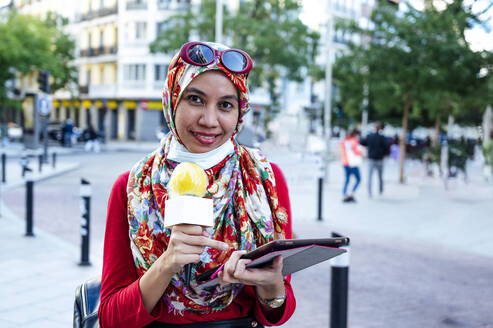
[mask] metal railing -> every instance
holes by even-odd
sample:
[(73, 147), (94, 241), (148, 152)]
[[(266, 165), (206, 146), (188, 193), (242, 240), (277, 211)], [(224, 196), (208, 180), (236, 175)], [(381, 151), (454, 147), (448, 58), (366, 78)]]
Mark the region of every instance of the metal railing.
[(116, 5), (112, 7), (110, 7), (102, 8), (97, 10), (93, 10), (89, 12), (80, 14), (77, 18), (76, 21), (80, 22), (90, 20), (95, 18), (102, 17), (110, 15), (115, 14), (118, 12), (118, 6)]
[(146, 10), (147, 8), (147, 4), (146, 2), (136, 1), (128, 1), (126, 4), (126, 8), (127, 10), (140, 9)]
[(107, 55), (116, 54), (118, 51), (118, 47), (115, 45), (111, 46), (105, 46), (93, 48), (83, 49), (80, 50), (80, 57), (93, 57), (103, 55)]

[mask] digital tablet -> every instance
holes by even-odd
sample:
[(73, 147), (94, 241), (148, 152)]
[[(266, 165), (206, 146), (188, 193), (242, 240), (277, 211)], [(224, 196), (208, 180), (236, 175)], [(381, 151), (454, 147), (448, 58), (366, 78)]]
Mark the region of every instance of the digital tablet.
[[(276, 256), (281, 255), (285, 258), (298, 254), (296, 263), (297, 271), (308, 266), (318, 263), (345, 252), (345, 250), (337, 250), (339, 247), (349, 245), (349, 237), (335, 237), (333, 238), (309, 239), (292, 239), (276, 240), (268, 243), (242, 256), (241, 259), (248, 259), (253, 261), (247, 265), (247, 268), (256, 268), (270, 263)], [(196, 277), (196, 281), (200, 284), (214, 278), (223, 265), (221, 265), (203, 273)], [(311, 258), (305, 258), (300, 263), (299, 259), (303, 252), (306, 255), (311, 255)], [(287, 268), (287, 274), (295, 272)], [(288, 265), (285, 261), (284, 266)]]

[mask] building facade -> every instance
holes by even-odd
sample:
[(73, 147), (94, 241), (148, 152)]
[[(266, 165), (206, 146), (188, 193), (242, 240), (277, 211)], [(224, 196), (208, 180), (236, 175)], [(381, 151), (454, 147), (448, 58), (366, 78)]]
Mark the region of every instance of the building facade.
[(54, 94), (54, 108), (50, 116), (51, 121), (61, 122), (70, 117), (76, 126), (83, 130), (90, 124), (104, 135), (106, 140), (156, 140), (156, 132), (165, 125), (161, 102), (162, 89), (171, 57), (167, 55), (150, 53), (149, 46), (159, 33), (165, 19), (190, 5), (190, 0), (89, 0), (64, 2), (53, 0), (19, 0), (16, 5), (20, 12), (40, 16), (47, 11), (54, 11), (67, 17), (70, 22), (66, 29), (76, 40), (76, 58), (74, 62), (78, 69), (78, 86), (76, 92), (59, 91)]

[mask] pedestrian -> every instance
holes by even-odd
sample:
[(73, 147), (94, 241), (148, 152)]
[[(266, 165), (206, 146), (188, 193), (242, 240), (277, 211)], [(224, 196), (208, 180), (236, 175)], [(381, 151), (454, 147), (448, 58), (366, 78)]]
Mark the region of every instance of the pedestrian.
[[(384, 157), (389, 154), (390, 150), (389, 144), (384, 135), (382, 134), (383, 126), (379, 121), (375, 125), (375, 131), (371, 133), (365, 138), (361, 140), (361, 145), (366, 146), (368, 150), (369, 165), (368, 188), (368, 192), (370, 197), (372, 197), (372, 178), (374, 170), (376, 170), (378, 175), (379, 185), (379, 194), (383, 194), (384, 188), (383, 175)], [(398, 148), (393, 150), (393, 154), (397, 152), (398, 153), (400, 152)]]
[[(249, 110), (247, 76), (254, 63), (245, 52), (228, 48), (218, 43), (189, 42), (183, 45), (170, 63), (163, 92), (163, 111), (171, 131), (156, 150), (135, 164), (131, 170), (119, 176), (114, 185), (109, 200), (105, 237), (99, 320), (102, 327), (259, 327), (284, 324), (295, 310), (295, 300), (289, 278), (282, 275), (282, 257), (278, 256), (270, 265), (256, 269), (245, 269), (247, 261), (238, 259), (245, 253), (275, 239), (291, 238), (291, 213), (286, 181), (278, 166), (269, 162), (258, 150), (239, 145), (235, 139), (245, 114)], [(176, 225), (169, 229), (164, 227), (164, 209), (170, 176), (178, 163), (191, 161), (203, 168), (208, 178), (207, 198), (213, 198), (215, 226), (206, 230), (194, 225)], [(221, 264), (225, 267), (218, 275), (220, 284), (210, 289), (200, 287), (193, 277)], [(183, 265), (194, 262), (190, 285), (186, 285)]]
[[(354, 195), (360, 183), (360, 173), (359, 166), (361, 165), (363, 157), (363, 152), (359, 143), (358, 137), (360, 133), (357, 129), (352, 129), (346, 137), (342, 140), (340, 144), (341, 148), (341, 159), (345, 174), (345, 180), (343, 188), (343, 202), (356, 202)], [(350, 193), (347, 192), (351, 176), (354, 176), (356, 180), (352, 188)]]
[(89, 123), (87, 128), (83, 131), (83, 137), (86, 142), (85, 145), (85, 150), (86, 152), (93, 151), (97, 153), (100, 152), (99, 136), (97, 132), (95, 130), (91, 123)]
[(71, 141), (74, 128), (72, 121), (70, 118), (67, 118), (65, 122), (62, 127), (63, 143), (64, 146), (67, 147), (71, 147), (72, 143), (72, 141)]

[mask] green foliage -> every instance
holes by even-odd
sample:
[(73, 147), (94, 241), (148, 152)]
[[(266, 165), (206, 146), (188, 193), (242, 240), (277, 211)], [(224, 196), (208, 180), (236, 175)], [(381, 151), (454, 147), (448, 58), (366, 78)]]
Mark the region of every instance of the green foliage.
[[(223, 37), (230, 46), (244, 50), (254, 59), (254, 67), (249, 77), (249, 84), (251, 88), (262, 86), (267, 87), (271, 100), (270, 107), (274, 112), (278, 110), (278, 102), (279, 94), (277, 88), (276, 81), (282, 77), (300, 82), (308, 71), (315, 81), (323, 77), (320, 67), (313, 64), (318, 45), (319, 34), (312, 31), (299, 20), (300, 5), (298, 1), (292, 0), (253, 0), (242, 2), (237, 12), (230, 12), (225, 8), (223, 15)], [(171, 55), (177, 52), (183, 43), (192, 40), (214, 40), (215, 22), (215, 0), (202, 0), (200, 8), (189, 8), (186, 12), (177, 14), (164, 21), (166, 27), (151, 45), (151, 52), (163, 52)]]
[(65, 22), (58, 16), (51, 14), (44, 21), (29, 15), (21, 15), (14, 10), (7, 13), (0, 23), (0, 98), (5, 104), (6, 93), (5, 82), (14, 77), (16, 73), (23, 75), (30, 74), (42, 70), (49, 70), (54, 79), (51, 88), (52, 92), (64, 87), (71, 81), (76, 81), (75, 68), (69, 65), (69, 61), (74, 59), (73, 53), (75, 46), (74, 41), (60, 29)]
[(471, 50), (464, 37), (464, 31), (473, 22), (479, 22), (478, 16), (471, 13), (471, 5), (466, 6), (463, 1), (454, 1), (441, 11), (431, 7), (424, 11), (419, 11), (410, 6), (405, 12), (396, 12), (393, 6), (382, 4), (372, 14), (373, 29), (368, 31), (361, 29), (354, 23), (342, 27), (354, 32), (362, 33), (373, 41), (366, 47), (350, 46), (347, 55), (338, 59), (334, 68), (335, 80), (341, 91), (341, 100), (345, 113), (354, 118), (360, 117), (362, 108), (362, 83), (368, 83), (370, 107), (370, 118), (394, 122), (396, 113), (402, 112), (404, 104), (405, 94), (409, 94), (412, 106), (409, 116), (411, 128), (415, 125), (432, 125), (436, 117), (452, 115), (461, 120), (478, 120), (481, 109), (492, 100), (488, 92), (491, 88), (492, 54), (486, 51), (476, 52)]

